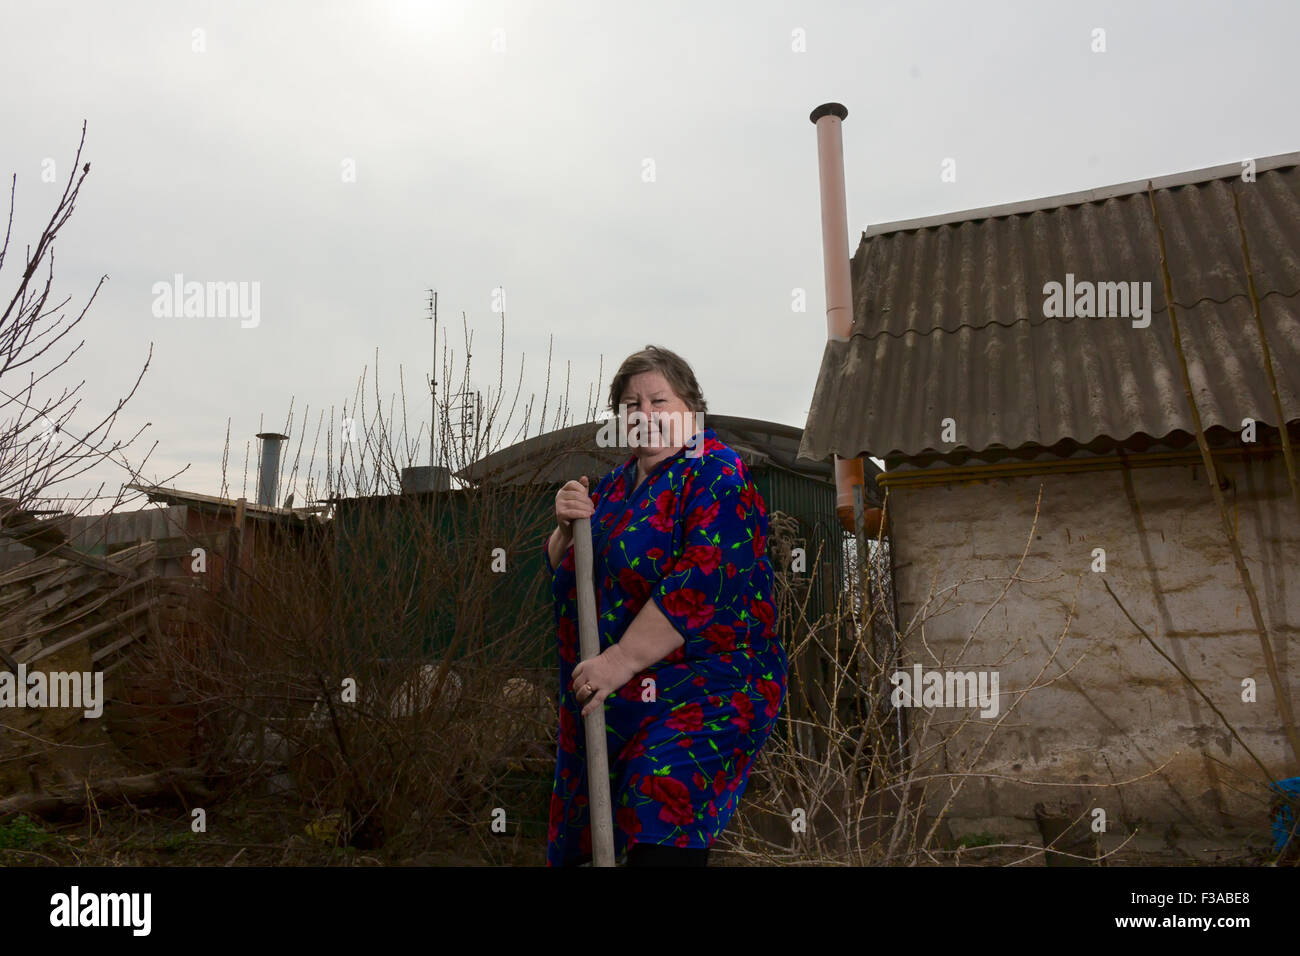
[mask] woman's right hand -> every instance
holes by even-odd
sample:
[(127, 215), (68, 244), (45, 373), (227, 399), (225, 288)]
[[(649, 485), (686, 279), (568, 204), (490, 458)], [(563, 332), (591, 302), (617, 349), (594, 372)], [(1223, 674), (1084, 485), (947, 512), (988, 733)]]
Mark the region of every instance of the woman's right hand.
[(590, 498), (587, 476), (583, 475), (580, 481), (569, 480), (556, 494), (555, 512), (558, 526), (565, 535), (572, 535), (572, 520), (580, 518), (591, 518), (595, 510)]

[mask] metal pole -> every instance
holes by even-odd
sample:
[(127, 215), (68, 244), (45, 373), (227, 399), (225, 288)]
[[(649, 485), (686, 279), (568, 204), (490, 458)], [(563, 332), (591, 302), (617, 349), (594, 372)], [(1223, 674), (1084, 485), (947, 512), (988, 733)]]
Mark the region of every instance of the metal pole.
[(430, 456), (430, 469), (436, 467), (435, 452), (435, 430), (437, 413), (436, 394), (436, 378), (438, 357), (437, 350), (437, 291), (433, 290), (433, 313), (432, 317), (434, 328), (433, 363), (431, 367), (430, 386), (431, 391)]
[(433, 360), (429, 380), (429, 385), (431, 396), (430, 440), (429, 465), (431, 473), (437, 464), (435, 456), (435, 438), (437, 411), (436, 386), (436, 379), (438, 360), (437, 344), (438, 338), (437, 291), (433, 289), (428, 289), (429, 297), (428, 309), (430, 314), (425, 318), (433, 322)]
[[(614, 867), (613, 818), (609, 779), (607, 744), (603, 703), (584, 718), (588, 774), (589, 815), (592, 834), (593, 864), (598, 867)], [(585, 661), (600, 654), (593, 572), (593, 550), (589, 518), (579, 518), (572, 521), (576, 564), (580, 658)]]

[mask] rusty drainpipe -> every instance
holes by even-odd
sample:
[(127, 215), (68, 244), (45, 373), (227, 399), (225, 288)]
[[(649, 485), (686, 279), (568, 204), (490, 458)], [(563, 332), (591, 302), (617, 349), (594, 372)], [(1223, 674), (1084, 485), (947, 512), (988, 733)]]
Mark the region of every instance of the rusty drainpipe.
[[(813, 110), (809, 118), (816, 127), (820, 190), (820, 201), (828, 341), (848, 342), (853, 324), (853, 313), (842, 136), (842, 122), (847, 116), (847, 109), (839, 103), (825, 103)], [(861, 456), (845, 459), (834, 455), (834, 469), (837, 499), (837, 515), (846, 531), (856, 532), (854, 511), (855, 487), (864, 484), (864, 471)]]

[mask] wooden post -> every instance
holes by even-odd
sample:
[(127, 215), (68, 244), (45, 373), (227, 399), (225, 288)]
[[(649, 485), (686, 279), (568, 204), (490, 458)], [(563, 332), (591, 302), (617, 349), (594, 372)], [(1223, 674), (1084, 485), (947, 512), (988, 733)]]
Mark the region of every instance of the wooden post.
[(226, 559), (226, 577), (228, 586), (232, 594), (238, 592), (238, 580), (242, 566), (242, 534), (245, 517), (246, 499), (242, 497), (237, 499), (234, 522), (229, 530), (229, 540)]
[[(870, 584), (867, 564), (869, 551), (865, 538), (865, 511), (862, 484), (854, 484), (853, 491), (854, 522), (858, 578), (856, 582), (856, 589), (859, 596), (858, 614), (859, 630), (859, 640), (864, 639), (871, 606)], [(877, 650), (873, 642), (873, 652)]]

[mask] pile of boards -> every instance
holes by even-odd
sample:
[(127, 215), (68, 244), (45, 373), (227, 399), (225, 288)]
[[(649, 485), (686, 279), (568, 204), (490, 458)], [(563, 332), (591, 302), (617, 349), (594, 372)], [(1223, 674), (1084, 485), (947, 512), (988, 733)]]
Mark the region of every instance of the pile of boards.
[[(11, 700), (0, 708), (0, 816), (8, 803), (36, 793), (44, 797), (65, 790), (85, 796), (87, 784), (139, 770), (139, 764), (125, 755), (122, 745), (137, 737), (147, 740), (151, 732), (122, 723), (121, 716), (132, 708), (122, 687), (130, 685), (137, 651), (173, 631), (197, 582), (163, 575), (159, 541), (144, 541), (103, 556), (81, 553), (68, 546), (61, 523), (4, 506), (0, 500), (0, 535), (35, 551), (33, 558), (0, 574), (0, 673), (102, 675), (103, 714), (95, 720), (80, 707), (18, 706)], [(11, 691), (17, 682), (10, 677), (6, 684)]]

